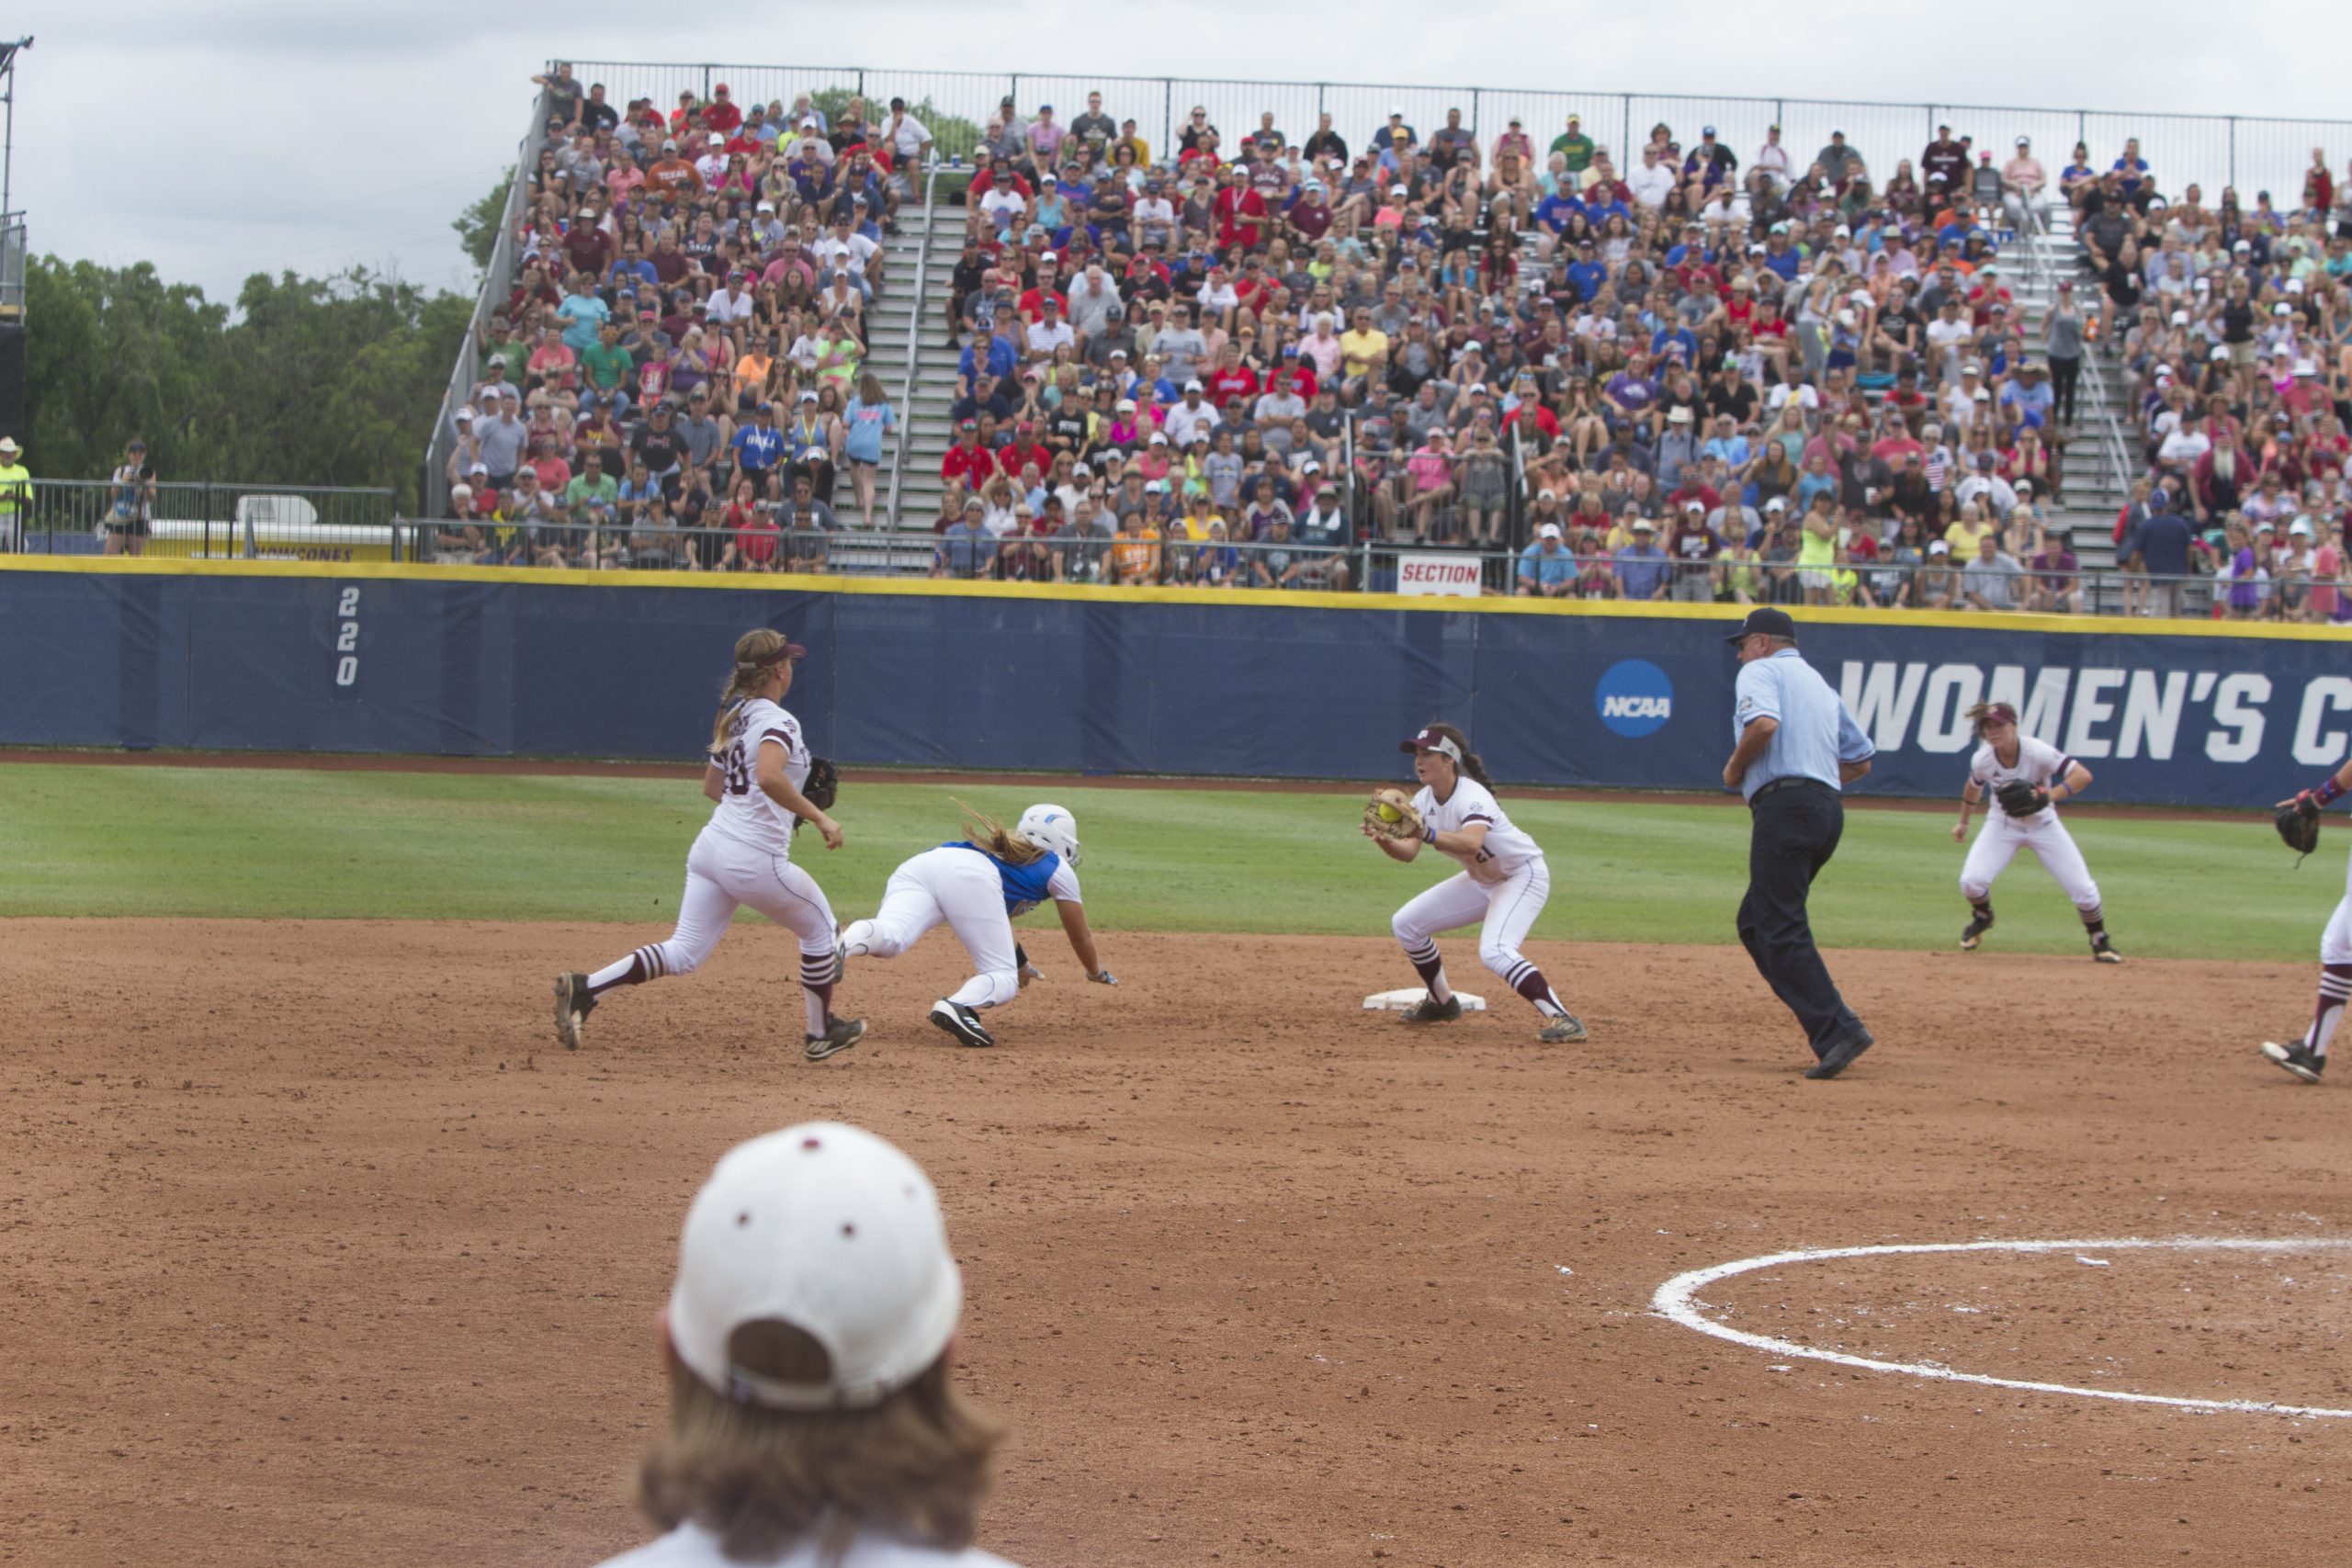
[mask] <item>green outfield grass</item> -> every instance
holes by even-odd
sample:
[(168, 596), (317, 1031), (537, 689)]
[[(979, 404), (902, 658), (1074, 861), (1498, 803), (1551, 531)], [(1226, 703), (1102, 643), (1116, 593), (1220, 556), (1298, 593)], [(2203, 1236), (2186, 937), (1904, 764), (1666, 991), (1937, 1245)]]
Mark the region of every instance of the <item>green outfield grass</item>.
[[(661, 923), (674, 915), (686, 848), (708, 812), (691, 771), (671, 780), (6, 763), (0, 776), (0, 915), (571, 919)], [(1082, 873), (1092, 920), (1104, 929), (1379, 935), (1402, 900), (1436, 879), (1437, 863), (1395, 866), (1358, 836), (1355, 800), (1340, 795), (1041, 786), (1037, 791), (852, 781), (837, 811), (850, 842), (829, 855), (804, 832), (798, 852), (845, 919), (873, 909), (890, 868), (906, 856), (957, 834), (952, 795), (1010, 818), (1035, 795), (1050, 795), (1080, 817), (1088, 852)], [(2071, 823), (2102, 886), (2118, 944), (2132, 955), (2307, 958), (2343, 886), (2335, 839), (2298, 872), (2259, 816), (2182, 820), (2107, 819), (2086, 807)], [(1736, 807), (1514, 800), (1505, 804), (1546, 849), (1555, 882), (1539, 938), (1727, 942), (1744, 880), (1747, 815)], [(1962, 854), (1944, 814), (1857, 810), (1812, 906), (1825, 944), (1946, 948), (1967, 916), (1954, 886)], [(2023, 856), (1997, 889), (2000, 950), (2069, 953), (2081, 949), (2079, 926), (2054, 884)]]

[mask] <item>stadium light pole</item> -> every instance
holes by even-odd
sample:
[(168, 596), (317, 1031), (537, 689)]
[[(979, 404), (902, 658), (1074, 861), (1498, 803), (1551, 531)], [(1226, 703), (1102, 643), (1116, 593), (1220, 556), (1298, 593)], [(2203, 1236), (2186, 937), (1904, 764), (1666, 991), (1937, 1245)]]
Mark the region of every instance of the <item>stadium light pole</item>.
[(34, 46), (34, 37), (28, 35), (13, 42), (0, 43), (0, 105), (5, 105), (5, 129), (0, 130), (0, 219), (13, 213), (12, 189), (14, 74), (17, 55)]

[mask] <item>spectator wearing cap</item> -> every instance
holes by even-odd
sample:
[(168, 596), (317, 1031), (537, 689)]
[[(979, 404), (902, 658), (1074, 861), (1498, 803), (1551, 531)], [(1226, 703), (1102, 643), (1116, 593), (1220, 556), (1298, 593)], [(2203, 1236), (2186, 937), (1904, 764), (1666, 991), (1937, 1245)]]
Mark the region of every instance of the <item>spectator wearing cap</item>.
[(2022, 231), (2041, 232), (2049, 228), (2050, 209), (2047, 172), (2033, 155), (2030, 138), (2021, 135), (2015, 140), (2015, 153), (2003, 166), (2000, 173), (2001, 203), (2010, 226)]
[(1573, 596), (1577, 586), (1578, 569), (1575, 557), (1566, 547), (1563, 526), (1556, 522), (1544, 522), (1536, 529), (1536, 536), (1521, 554), (1516, 575), (1515, 596), (1556, 598)]
[(1723, 549), (1723, 540), (1708, 524), (1710, 509), (1706, 502), (1694, 496), (1676, 503), (1666, 552), (1673, 563), (1671, 596), (1678, 603), (1705, 604), (1714, 602), (1719, 591), (1718, 572), (1715, 563)]
[(520, 390), (511, 385), (500, 388), (495, 412), (474, 421), (474, 432), (490, 488), (503, 494), (510, 486), (527, 452), (528, 430), (521, 417)]
[(1630, 525), (1631, 541), (1616, 553), (1614, 571), (1619, 597), (1634, 602), (1663, 601), (1668, 593), (1674, 565), (1657, 543), (1657, 524), (1646, 517), (1636, 517)]
[(941, 578), (975, 579), (988, 574), (996, 555), (996, 541), (984, 524), (985, 504), (977, 495), (966, 495), (959, 504), (957, 519), (939, 531), (931, 576)]

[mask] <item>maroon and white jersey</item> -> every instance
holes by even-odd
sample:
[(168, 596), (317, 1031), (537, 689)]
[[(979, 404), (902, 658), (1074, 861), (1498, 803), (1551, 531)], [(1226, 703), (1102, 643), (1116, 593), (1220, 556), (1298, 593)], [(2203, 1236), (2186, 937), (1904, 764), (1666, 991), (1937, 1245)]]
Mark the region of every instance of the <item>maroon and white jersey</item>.
[(722, 793), (708, 827), (726, 838), (779, 856), (788, 856), (795, 818), (769, 798), (756, 784), (756, 766), (761, 747), (773, 744), (783, 748), (786, 779), (796, 791), (804, 787), (811, 761), (797, 719), (775, 702), (754, 696), (741, 705), (730, 720), (725, 745), (710, 753), (710, 761), (723, 773)]
[(1464, 775), (1459, 775), (1448, 799), (1441, 804), (1428, 786), (1419, 790), (1412, 803), (1427, 825), (1442, 832), (1461, 830), (1475, 823), (1487, 826), (1483, 848), (1476, 854), (1451, 854), (1476, 882), (1490, 884), (1502, 882), (1526, 864), (1542, 858), (1542, 851), (1530, 836), (1511, 823), (1489, 790)]
[[(1980, 743), (1972, 759), (1970, 775), (1989, 804), (1991, 815), (2007, 818), (1994, 792), (2010, 778), (2020, 778), (2032, 786), (2041, 789), (2063, 780), (2072, 765), (2071, 761), (2052, 745), (2032, 736), (2018, 736), (2018, 757), (2015, 767), (2002, 765), (1991, 743)], [(2023, 820), (2036, 822), (2056, 819), (2053, 807)]]

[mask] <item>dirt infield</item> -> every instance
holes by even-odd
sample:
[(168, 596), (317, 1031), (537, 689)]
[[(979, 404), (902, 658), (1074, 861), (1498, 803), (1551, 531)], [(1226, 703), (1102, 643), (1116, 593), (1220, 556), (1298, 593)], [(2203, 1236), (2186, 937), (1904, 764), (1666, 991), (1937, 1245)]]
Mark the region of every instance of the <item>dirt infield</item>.
[[(2352, 1419), (2203, 1414), (1931, 1381), (1753, 1351), (1653, 1315), (1652, 1293), (1680, 1271), (1792, 1248), (1996, 1238), (2352, 1235), (2352, 1099), (2295, 1085), (2252, 1053), (2307, 1007), (2309, 967), (1850, 953), (1831, 962), (1883, 1045), (1838, 1084), (1803, 1083), (1795, 1035), (1736, 951), (1532, 946), (1595, 1034), (1586, 1047), (1539, 1047), (1528, 1013), (1485, 975), (1455, 974), (1499, 1008), (1433, 1034), (1357, 1011), (1360, 996), (1410, 980), (1388, 942), (1107, 936), (1118, 989), (1085, 986), (1060, 950), (1050, 980), (991, 1019), (1000, 1050), (956, 1050), (920, 1013), (960, 970), (944, 932), (898, 964), (854, 963), (842, 996), (876, 1032), (835, 1062), (803, 1064), (789, 941), (765, 924), (740, 927), (702, 974), (616, 995), (575, 1055), (548, 1039), (547, 980), (660, 932), (628, 926), (13, 920), (0, 934), (0, 1561), (43, 1564), (584, 1564), (644, 1537), (627, 1483), (662, 1408), (652, 1337), (684, 1206), (718, 1152), (741, 1137), (808, 1116), (845, 1117), (899, 1140), (933, 1170), (967, 1274), (969, 1383), (1013, 1431), (981, 1542), (1035, 1568), (1127, 1564), (2336, 1562), (2352, 1514)], [(1701, 1292), (1708, 1313), (1756, 1333), (1900, 1362), (2162, 1394), (2352, 1407), (2352, 1258), (2315, 1250), (2238, 1259), (2199, 1254), (1882, 1256), (1755, 1271)]]

